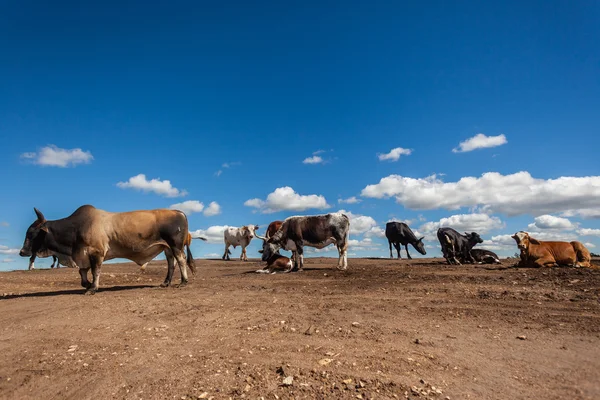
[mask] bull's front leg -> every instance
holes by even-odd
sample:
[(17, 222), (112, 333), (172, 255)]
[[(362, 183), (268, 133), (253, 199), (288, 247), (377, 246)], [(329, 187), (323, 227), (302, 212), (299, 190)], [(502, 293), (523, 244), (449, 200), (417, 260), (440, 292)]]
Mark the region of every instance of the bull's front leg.
[(30, 270), (34, 270), (35, 269), (34, 264), (34, 263), (36, 256), (34, 255), (33, 254), (30, 258), (29, 265), (28, 269)]
[(391, 241), (387, 241), (389, 242), (390, 258), (393, 259), (393, 258), (392, 242)]
[(57, 268), (58, 268), (60, 264), (58, 264), (58, 259), (57, 257), (53, 255), (53, 257), (52, 255), (53, 261), (51, 265), (51, 269), (52, 269), (55, 267), (55, 263)]
[(91, 287), (91, 283), (89, 282), (87, 277), (89, 269), (82, 266), (80, 266), (79, 271), (79, 272), (81, 279), (81, 286), (86, 289), (87, 289)]
[(303, 243), (301, 242), (297, 242), (295, 243), (296, 247), (295, 258), (291, 271), (302, 271), (303, 269)]
[(227, 242), (225, 245), (225, 249), (224, 254), (222, 258), (224, 260), (230, 261), (229, 252), (229, 246), (230, 246)]
[(347, 268), (347, 250), (348, 246), (346, 242), (342, 244), (337, 246), (338, 248), (339, 256), (339, 260), (337, 268), (341, 270), (346, 270)]
[(400, 243), (394, 243), (394, 247), (396, 248), (397, 254), (398, 259), (401, 259), (401, 247)]
[(96, 293), (99, 287), (99, 279), (101, 270), (101, 266), (103, 261), (103, 256), (98, 254), (96, 255), (90, 255), (89, 260), (92, 272), (93, 279), (92, 283), (88, 288), (85, 293), (87, 295), (92, 295)]
[(243, 245), (241, 254), (240, 259), (242, 261), (247, 261), (246, 246), (244, 246)]

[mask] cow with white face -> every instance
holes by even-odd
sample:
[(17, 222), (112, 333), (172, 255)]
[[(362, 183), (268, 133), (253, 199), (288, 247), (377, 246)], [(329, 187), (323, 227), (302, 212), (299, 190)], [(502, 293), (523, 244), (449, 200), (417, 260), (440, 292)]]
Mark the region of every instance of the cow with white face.
[(307, 246), (321, 249), (331, 244), (335, 244), (339, 251), (338, 269), (347, 270), (347, 253), (350, 224), (349, 218), (345, 214), (339, 213), (331, 213), (326, 215), (308, 216), (296, 216), (287, 218), (273, 236), (268, 238), (258, 237), (263, 240), (262, 260), (267, 261), (281, 249), (295, 252), (294, 269), (303, 270), (303, 247)]
[(256, 236), (255, 231), (259, 229), (259, 225), (250, 225), (246, 226), (243, 226), (239, 228), (229, 227), (224, 232), (225, 251), (222, 260), (230, 260), (230, 254), (229, 247), (233, 245), (234, 249), (238, 246), (242, 246), (242, 252), (240, 258), (243, 261), (247, 261), (246, 247), (250, 244), (252, 238)]

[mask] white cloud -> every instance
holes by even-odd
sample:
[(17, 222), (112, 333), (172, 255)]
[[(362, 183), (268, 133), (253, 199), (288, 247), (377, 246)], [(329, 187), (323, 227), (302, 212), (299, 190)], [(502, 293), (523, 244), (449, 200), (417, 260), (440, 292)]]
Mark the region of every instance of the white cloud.
[(577, 231), (578, 234), (582, 236), (599, 236), (600, 238), (600, 229), (594, 229), (582, 228)]
[(221, 209), (220, 205), (216, 202), (212, 201), (204, 211), (204, 215), (208, 217), (217, 215), (221, 214)]
[(362, 200), (354, 196), (353, 196), (346, 199), (338, 199), (338, 203), (343, 204), (353, 204), (360, 203)]
[(204, 254), (204, 257), (207, 258), (218, 258), (222, 256), (222, 254), (214, 253), (207, 253), (209, 254)]
[(54, 145), (50, 145), (42, 148), (38, 153), (30, 152), (22, 153), (20, 157), (29, 160), (30, 160), (35, 164), (45, 166), (65, 167), (72, 166), (79, 164), (89, 164), (94, 158), (90, 151), (84, 151), (80, 148), (70, 149), (62, 149)]
[(215, 176), (219, 177), (222, 173), (223, 172), (222, 170), (218, 170), (215, 174)]
[(1, 227), (9, 227), (10, 225), (9, 223), (5, 221), (1, 221), (0, 224)]
[(583, 208), (581, 209), (568, 210), (561, 214), (565, 217), (574, 217), (578, 216), (585, 219), (600, 219), (600, 208)]
[(350, 239), (348, 242), (348, 247), (353, 251), (381, 251), (381, 244), (379, 243), (373, 242), (371, 238), (363, 238), (362, 240)]
[(13, 254), (18, 254), (20, 250), (16, 248), (10, 248), (6, 246), (2, 245), (0, 245), (0, 254), (6, 254), (4, 255)]
[(528, 231), (529, 235), (534, 238), (543, 241), (565, 241), (569, 242), (571, 241), (578, 240), (577, 236), (574, 232), (570, 231), (559, 231), (545, 230), (543, 231)]
[(317, 164), (322, 163), (324, 162), (323, 158), (317, 155), (314, 155), (314, 156), (306, 158), (303, 160), (303, 164)]
[(244, 204), (245, 206), (257, 208), (263, 213), (272, 213), (285, 210), (292, 211), (303, 211), (309, 209), (325, 209), (330, 207), (324, 196), (312, 194), (310, 195), (301, 195), (296, 193), (291, 187), (287, 186), (285, 187), (277, 188), (276, 190), (268, 195), (266, 200), (256, 199), (258, 198), (247, 200)]
[(600, 208), (600, 176), (576, 177), (562, 177), (547, 180), (534, 178), (527, 172), (520, 172), (506, 176), (496, 172), (488, 172), (479, 177), (464, 177), (456, 182), (444, 182), (435, 175), (424, 178), (411, 178), (398, 175), (391, 175), (381, 179), (379, 183), (366, 186), (360, 194), (365, 197), (378, 198), (395, 197), (396, 201), (408, 208), (421, 210), (441, 208), (455, 210), (465, 207), (482, 206), (482, 211), (494, 213), (500, 212), (510, 216), (525, 214), (539, 215), (584, 209)]
[(566, 218), (558, 217), (550, 215), (542, 215), (535, 218), (534, 223), (528, 225), (529, 230), (572, 230), (578, 227), (577, 225), (572, 223), (571, 221)]
[(181, 203), (177, 203), (169, 206), (170, 209), (183, 211), (187, 215), (194, 213), (198, 213), (204, 211), (204, 204), (196, 200), (189, 200)]
[(399, 147), (392, 149), (389, 153), (381, 154), (377, 154), (378, 157), (380, 161), (384, 161), (386, 160), (393, 161), (397, 161), (399, 160), (401, 155), (409, 155), (412, 153), (412, 149), (405, 149), (401, 147)]
[(199, 229), (194, 231), (190, 231), (192, 238), (201, 237), (205, 237), (208, 243), (217, 244), (224, 244), (224, 233), (225, 229), (229, 228), (231, 226), (225, 225), (223, 226), (212, 226), (206, 229), (207, 230)]
[(458, 147), (451, 150), (455, 153), (472, 151), (477, 149), (497, 147), (506, 144), (507, 140), (504, 134), (501, 134), (497, 136), (487, 136), (481, 133), (479, 133), (473, 137), (466, 140), (460, 143)]
[(476, 246), (480, 248), (484, 249), (496, 251), (501, 250), (514, 250), (518, 252), (515, 240), (508, 234), (504, 234), (500, 235), (494, 236), (489, 240), (485, 240), (480, 244)]
[(352, 212), (344, 210), (339, 210), (339, 212), (344, 214), (349, 217), (350, 223), (350, 234), (353, 235), (362, 234), (377, 226), (377, 223), (372, 217), (358, 214), (353, 214)]
[(590, 242), (587, 242), (583, 244), (588, 248), (595, 248), (596, 246), (596, 245)]
[[(453, 215), (447, 218), (443, 218), (436, 222), (428, 222), (422, 225), (419, 229), (428, 240), (437, 240), (437, 230), (441, 227), (450, 227), (462, 234), (465, 232), (476, 232), (481, 235), (493, 230), (503, 228), (504, 224), (498, 217), (490, 216), (487, 214), (478, 213), (480, 214), (465, 214)], [(416, 232), (414, 234), (418, 236)]]
[(2, 261), (2, 263), (12, 263), (16, 261), (15, 259), (9, 258), (4, 258)]
[(168, 180), (161, 181), (160, 178), (156, 179), (147, 180), (145, 174), (140, 174), (130, 178), (127, 182), (117, 182), (117, 187), (124, 189), (130, 188), (146, 192), (152, 192), (167, 197), (181, 197), (187, 195), (187, 191), (178, 189), (172, 186), (170, 181)]
[(370, 237), (385, 238), (385, 231), (383, 228), (376, 226), (377, 227), (373, 227), (366, 232), (365, 231), (364, 237), (366, 238)]

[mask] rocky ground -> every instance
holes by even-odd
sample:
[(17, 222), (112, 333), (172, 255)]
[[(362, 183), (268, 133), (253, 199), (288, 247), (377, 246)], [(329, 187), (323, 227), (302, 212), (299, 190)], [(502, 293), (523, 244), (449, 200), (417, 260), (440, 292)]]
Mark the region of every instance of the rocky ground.
[(143, 275), (134, 264), (115, 264), (103, 266), (100, 291), (94, 296), (83, 296), (76, 269), (0, 272), (0, 398), (7, 399), (230, 399), (322, 399), (600, 399), (600, 270), (578, 269), (513, 269), (508, 261), (501, 266), (445, 266), (440, 259), (401, 260), (375, 259), (350, 259), (348, 271), (336, 271), (334, 259), (306, 259), (306, 270), (300, 273), (265, 275), (251, 273), (259, 267), (258, 261), (198, 260), (199, 272), (185, 288), (158, 288), (166, 273), (166, 262), (152, 262)]

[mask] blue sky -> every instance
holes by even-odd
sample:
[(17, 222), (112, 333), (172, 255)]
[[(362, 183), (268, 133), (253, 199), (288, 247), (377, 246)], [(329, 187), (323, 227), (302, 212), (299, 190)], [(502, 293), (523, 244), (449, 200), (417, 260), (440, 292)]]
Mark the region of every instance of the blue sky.
[[(389, 219), (407, 220), (413, 228), (432, 240), (438, 225), (451, 225), (461, 230), (479, 229), (488, 247), (511, 256), (517, 249), (505, 236), (521, 229), (537, 233), (540, 238), (578, 239), (600, 251), (600, 162), (596, 153), (600, 142), (599, 3), (590, 1), (570, 3), (557, 1), (429, 3), (371, 2), (169, 2), (161, 5), (144, 2), (68, 2), (11, 1), (3, 3), (0, 15), (0, 127), (3, 194), (0, 198), (0, 269), (26, 268), (27, 262), (16, 254), (37, 206), (50, 220), (65, 217), (83, 203), (113, 211), (166, 207), (187, 201), (198, 201), (211, 211), (189, 213), (190, 230), (211, 233), (212, 243), (194, 242), (192, 249), (197, 258), (223, 253), (218, 227), (260, 224), (262, 234), (268, 222), (291, 215), (347, 210), (353, 216), (352, 255), (385, 257), (389, 252), (380, 231)], [(440, 256), (436, 241), (425, 242), (430, 255)], [(256, 243), (250, 247), (249, 256), (258, 256)], [(338, 203), (353, 196), (360, 202)]]

